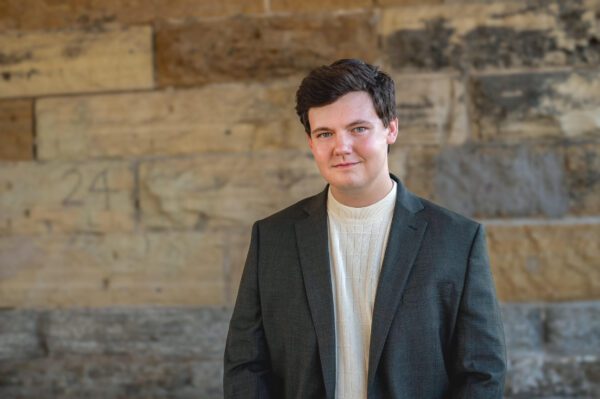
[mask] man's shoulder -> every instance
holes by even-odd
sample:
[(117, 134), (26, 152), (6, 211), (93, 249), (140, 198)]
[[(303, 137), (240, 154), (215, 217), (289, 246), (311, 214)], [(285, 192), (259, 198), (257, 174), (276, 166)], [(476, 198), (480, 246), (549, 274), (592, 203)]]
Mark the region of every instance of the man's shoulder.
[(479, 228), (479, 223), (464, 215), (460, 214), (430, 200), (419, 196), (411, 191), (396, 177), (392, 174), (392, 178), (398, 183), (397, 202), (396, 206), (401, 206), (414, 215), (425, 220), (431, 226), (443, 227), (444, 230), (451, 228), (465, 229), (470, 230)]
[(261, 225), (293, 223), (299, 220), (306, 218), (308, 214), (308, 209), (317, 205), (317, 207), (322, 198), (323, 192), (304, 198), (293, 204), (266, 217), (256, 222)]
[(430, 200), (421, 197), (417, 197), (421, 202), (423, 206), (421, 212), (424, 218), (431, 224), (437, 226), (455, 229), (465, 230), (476, 230), (480, 227), (480, 223), (467, 216), (460, 214)]

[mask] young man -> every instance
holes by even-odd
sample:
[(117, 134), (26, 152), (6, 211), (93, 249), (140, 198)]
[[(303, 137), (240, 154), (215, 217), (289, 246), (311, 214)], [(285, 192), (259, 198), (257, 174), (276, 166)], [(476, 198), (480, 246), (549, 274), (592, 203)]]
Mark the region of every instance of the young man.
[(254, 224), (252, 238), (229, 331), (225, 352), (224, 389), (226, 398), (362, 398), (438, 398), (502, 398), (505, 369), (505, 350), (502, 326), (489, 266), (483, 226), (413, 195), (388, 170), (388, 146), (394, 143), (398, 133), (393, 80), (377, 68), (358, 60), (343, 60), (313, 70), (298, 88), (296, 109), (308, 135), (308, 143), (322, 177), (329, 183), (324, 191)]

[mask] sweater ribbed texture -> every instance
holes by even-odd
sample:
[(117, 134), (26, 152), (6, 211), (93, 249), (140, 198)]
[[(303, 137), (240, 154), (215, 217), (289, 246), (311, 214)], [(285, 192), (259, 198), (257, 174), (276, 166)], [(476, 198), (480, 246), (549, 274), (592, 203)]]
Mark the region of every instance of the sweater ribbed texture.
[(367, 383), (369, 350), (373, 309), (379, 276), (387, 243), (396, 197), (396, 182), (391, 190), (382, 200), (363, 208), (348, 207), (338, 202), (329, 190), (327, 205), (328, 214), (329, 244), (336, 334), (336, 399), (363, 399), (367, 397)]

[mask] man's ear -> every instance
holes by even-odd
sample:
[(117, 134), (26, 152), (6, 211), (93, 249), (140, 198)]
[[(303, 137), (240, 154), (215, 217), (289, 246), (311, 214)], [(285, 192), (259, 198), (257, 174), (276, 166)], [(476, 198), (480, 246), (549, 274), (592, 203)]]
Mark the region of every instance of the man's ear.
[(391, 120), (390, 121), (388, 127), (387, 143), (389, 144), (393, 144), (396, 140), (398, 135), (398, 120), (399, 119), (395, 118)]

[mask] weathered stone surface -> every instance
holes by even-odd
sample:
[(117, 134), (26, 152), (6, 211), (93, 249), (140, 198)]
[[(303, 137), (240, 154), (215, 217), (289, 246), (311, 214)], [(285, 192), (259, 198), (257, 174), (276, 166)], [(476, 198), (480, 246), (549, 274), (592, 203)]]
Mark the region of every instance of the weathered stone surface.
[(184, 0), (153, 0), (149, 1), (131, 0), (62, 0), (58, 2), (51, 0), (3, 0), (2, 5), (2, 11), (0, 15), (0, 30), (8, 29), (27, 30), (45, 30), (77, 27), (92, 30), (102, 29), (106, 25), (111, 23), (132, 24), (148, 23), (166, 19), (179, 19), (212, 17), (251, 13), (262, 13), (264, 9), (263, 0), (232, 0), (210, 1)]
[(226, 155), (212, 154), (187, 159), (147, 161), (140, 163), (140, 203), (143, 225), (152, 228), (165, 228), (169, 227), (202, 229), (207, 227), (248, 225), (305, 197), (321, 191), (325, 184), (319, 173), (309, 152), (291, 151), (270, 152)]
[(78, 354), (103, 355), (128, 355), (134, 357), (140, 354), (147, 356), (168, 357), (220, 358), (223, 352), (231, 313), (229, 309), (220, 308), (187, 309), (169, 308), (130, 308), (87, 310), (63, 310), (49, 312), (49, 321), (45, 332), (48, 350), (54, 356)]
[(583, 302), (556, 304), (547, 307), (546, 314), (546, 327), (547, 349), (554, 352), (572, 355), (600, 354), (600, 302), (594, 301), (592, 302)]
[(408, 159), (408, 155), (410, 151), (406, 146), (398, 145), (397, 142), (391, 146), (388, 155), (388, 163), (389, 171), (403, 181), (406, 177), (406, 172)]
[(318, 0), (270, 0), (270, 5), (271, 11), (278, 12), (305, 12), (316, 11), (320, 12), (329, 11), (335, 11), (351, 9), (369, 8), (372, 6), (373, 0), (333, 0), (325, 2)]
[(87, 31), (35, 32), (7, 32), (0, 35), (0, 97), (14, 97), (83, 92), (98, 92), (114, 90), (150, 88), (153, 84), (152, 31), (150, 27), (132, 27), (128, 29), (117, 29), (98, 32)]
[(600, 256), (600, 249), (598, 242), (600, 231), (600, 224), (558, 224), (514, 225), (491, 224), (486, 226), (491, 263), (499, 298), (504, 301), (555, 301), (600, 299), (600, 268), (597, 261)]
[(569, 208), (569, 196), (564, 165), (564, 157), (560, 149), (549, 147), (539, 148), (521, 145), (519, 146), (474, 146), (450, 147), (443, 150), (437, 159), (435, 182), (436, 195), (441, 203), (456, 211), (467, 215), (483, 217), (516, 216), (528, 216), (541, 215), (557, 217), (565, 214)]
[(187, 306), (192, 305), (225, 305), (227, 294), (223, 266), (225, 253), (231, 250), (226, 232), (208, 231), (187, 233), (87, 234), (83, 235), (15, 236), (0, 238), (0, 307), (52, 308), (75, 307), (95, 307), (141, 305)]
[(427, 5), (427, 4), (431, 5), (442, 4), (449, 0), (375, 0), (376, 5), (383, 6), (398, 6), (421, 5)]
[(409, 151), (407, 155), (406, 166), (406, 175), (404, 182), (409, 190), (418, 195), (431, 200), (437, 200), (435, 190), (436, 160), (440, 151), (440, 146), (428, 146), (420, 148), (414, 148)]
[[(192, 228), (199, 229), (217, 226), (246, 226), (300, 200), (323, 190), (325, 182), (320, 175), (309, 151), (287, 151), (265, 152), (238, 154), (208, 154), (193, 158), (143, 161), (140, 165), (140, 203), (143, 225), (150, 228)], [(404, 175), (405, 151), (399, 147), (392, 150), (389, 156), (390, 170), (402, 179)]]
[(439, 6), (422, 6), (384, 9), (378, 30), (384, 38), (384, 50), (393, 66), (399, 69), (440, 69), (445, 68), (474, 69), (553, 65), (576, 65), (597, 64), (600, 60), (598, 13), (600, 6), (597, 0), (584, 1), (512, 2), (494, 2), (490, 4), (450, 4)]
[(506, 381), (505, 395), (510, 398), (530, 398), (534, 397), (553, 398), (591, 398), (600, 396), (600, 357), (595, 355), (555, 357), (540, 354), (536, 355), (526, 355), (512, 358), (509, 362), (509, 369)]
[(231, 231), (228, 236), (230, 243), (229, 245), (230, 249), (226, 254), (225, 265), (225, 275), (228, 276), (227, 282), (229, 286), (227, 290), (228, 295), (227, 302), (232, 308), (236, 301), (239, 285), (245, 264), (246, 257), (248, 252), (251, 236), (251, 226), (237, 229), (237, 231)]
[(298, 80), (273, 82), (264, 85), (254, 84), (214, 84), (200, 89), (87, 96), (41, 99), (36, 106), (38, 154), (40, 159), (85, 159), (101, 157), (123, 157), (168, 154), (186, 154), (217, 151), (236, 152), (264, 149), (307, 148), (306, 135), (294, 111), (296, 87)]
[(194, 399), (198, 398), (215, 399), (222, 398), (222, 360), (189, 358), (175, 359), (150, 357), (140, 352), (137, 357), (125, 356), (64, 356), (50, 357), (37, 360), (4, 362), (0, 364), (0, 397), (5, 398), (51, 398), (78, 399), (84, 397), (92, 399), (111, 398), (145, 399), (149, 398), (162, 399)]
[(456, 76), (437, 74), (398, 74), (393, 77), (396, 84), (396, 100), (399, 123), (399, 135), (395, 146), (409, 145), (414, 144), (419, 145), (462, 144), (469, 136), (465, 95), (462, 82)]
[(575, 72), (565, 71), (482, 75), (472, 78), (471, 92), (475, 137), (481, 140), (497, 140), (517, 142), (526, 138), (556, 137), (561, 138), (600, 133), (600, 100), (597, 94), (600, 90), (600, 75), (598, 71), (580, 70)]
[(19, 160), (31, 160), (33, 157), (33, 105), (31, 100), (4, 100), (0, 102), (0, 160), (16, 161)]
[(503, 322), (507, 349), (508, 353), (525, 352), (534, 352), (543, 350), (544, 340), (544, 308), (537, 304), (521, 304), (511, 303), (501, 305)]
[(0, 310), (0, 362), (40, 357), (45, 355), (46, 349), (43, 345), (40, 336), (40, 329), (38, 324), (39, 312), (35, 311), (25, 311), (7, 310)]
[[(142, 224), (149, 228), (186, 228), (201, 229), (215, 227), (249, 227), (252, 223), (294, 203), (305, 197), (313, 195), (323, 190), (326, 185), (320, 174), (309, 151), (291, 151), (286, 151), (233, 154), (208, 154), (192, 158), (142, 161), (140, 165), (140, 203)], [(399, 147), (391, 151), (389, 158), (390, 170), (402, 179), (404, 175), (405, 151)]]
[(191, 85), (212, 82), (238, 80), (267, 80), (306, 71), (339, 58), (353, 57), (373, 61), (377, 56), (377, 38), (372, 13), (366, 12), (346, 14), (310, 14), (254, 18), (243, 16), (230, 19), (225, 23), (221, 20), (208, 21), (185, 25), (161, 25), (156, 34), (156, 60), (159, 85)]
[(128, 231), (133, 229), (135, 220), (133, 192), (134, 188), (134, 174), (127, 163), (115, 161), (100, 161), (85, 163), (3, 163), (0, 167), (0, 235), (37, 233), (82, 231), (89, 232), (114, 231)]
[(204, 360), (194, 363), (192, 367), (192, 384), (200, 394), (189, 398), (191, 399), (198, 397), (219, 399), (223, 397), (222, 380), (223, 382), (223, 364), (222, 359), (220, 356), (219, 359), (215, 361), (211, 360)]
[(599, 141), (589, 142), (567, 144), (564, 148), (567, 174), (567, 181), (569, 189), (570, 199), (570, 213), (577, 214), (581, 214), (596, 215), (600, 214), (600, 142)]
[[(435, 183), (435, 192), (433, 196), (443, 204), (464, 214), (486, 217), (509, 216), (532, 216), (540, 214), (554, 217), (566, 214), (583, 215), (597, 215), (600, 211), (600, 154), (600, 143), (594, 138), (552, 142), (535, 147), (528, 145), (473, 145), (446, 148), (428, 162), (411, 167), (411, 159), (422, 159), (418, 155), (421, 151), (409, 155), (409, 179), (413, 170), (418, 176), (417, 187), (428, 185), (432, 175)], [(434, 166), (435, 172), (428, 172)]]

